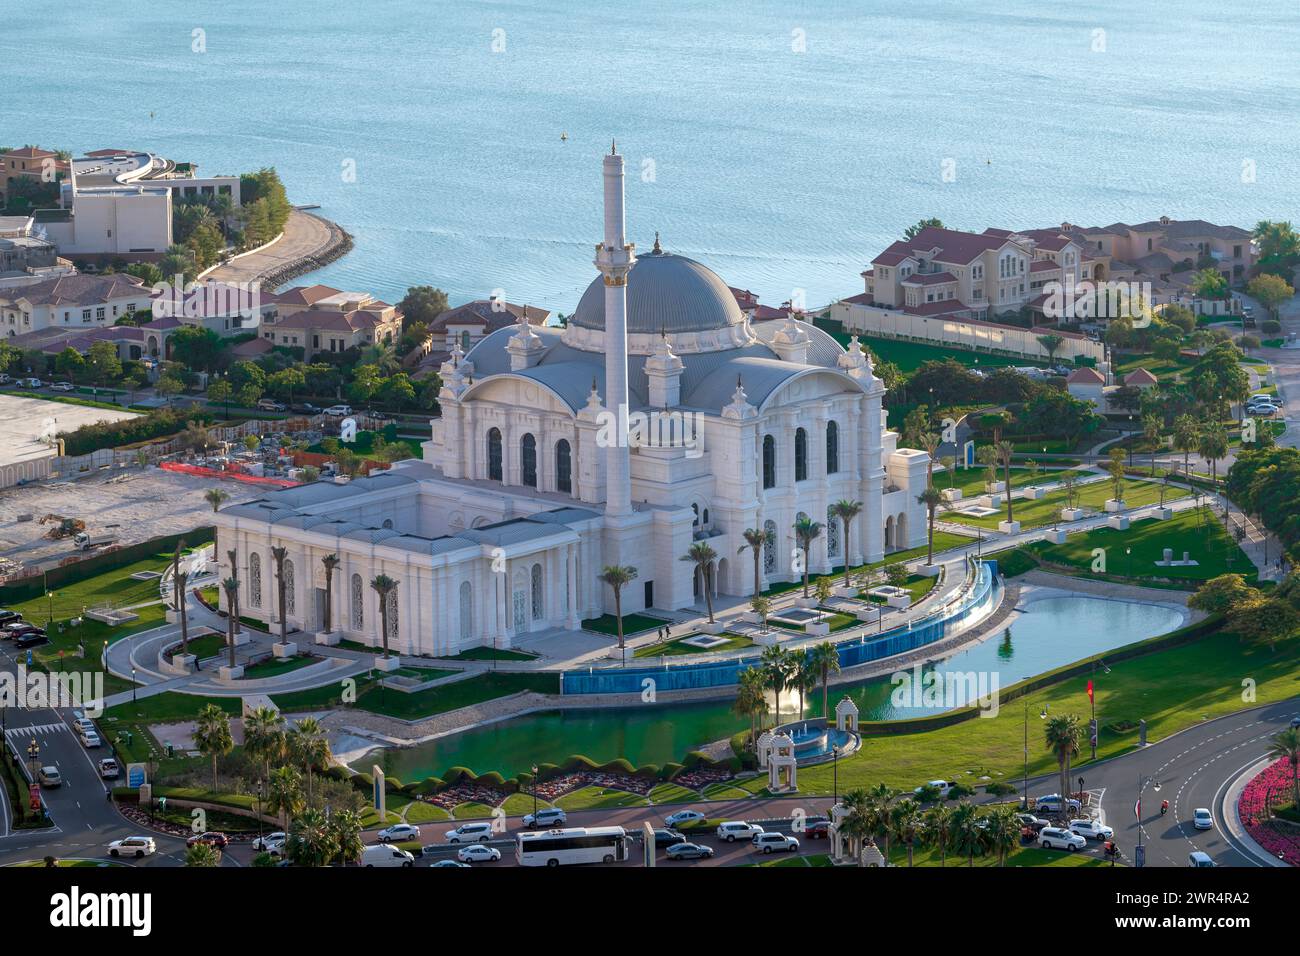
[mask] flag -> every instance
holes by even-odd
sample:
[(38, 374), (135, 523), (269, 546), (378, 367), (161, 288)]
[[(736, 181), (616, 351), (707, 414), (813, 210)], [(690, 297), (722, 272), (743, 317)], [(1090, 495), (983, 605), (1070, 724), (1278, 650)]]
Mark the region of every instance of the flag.
[(1087, 694), (1091, 703), (1094, 702), (1094, 687), (1093, 682), (1090, 678), (1087, 683)]
[(1136, 801), (1134, 807), (1135, 819), (1140, 822), (1141, 820), (1141, 801), (1140, 796)]

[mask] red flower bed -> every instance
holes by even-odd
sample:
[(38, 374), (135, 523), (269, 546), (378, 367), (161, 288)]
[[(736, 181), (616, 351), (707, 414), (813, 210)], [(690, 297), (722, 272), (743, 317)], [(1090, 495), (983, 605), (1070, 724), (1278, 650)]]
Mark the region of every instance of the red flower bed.
[(1266, 802), (1272, 795), (1274, 807), (1278, 806), (1280, 800), (1288, 803), (1294, 795), (1293, 771), (1287, 760), (1281, 759), (1272, 764), (1250, 781), (1243, 790), (1238, 800), (1238, 812), (1244, 826), (1251, 837), (1270, 854), (1294, 866), (1300, 863), (1300, 827), (1285, 821), (1269, 820), (1266, 811)]

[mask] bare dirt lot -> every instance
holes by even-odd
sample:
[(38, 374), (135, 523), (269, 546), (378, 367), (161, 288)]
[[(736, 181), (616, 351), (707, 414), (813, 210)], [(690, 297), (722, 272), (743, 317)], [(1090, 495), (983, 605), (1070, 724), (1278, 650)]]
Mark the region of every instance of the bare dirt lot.
[[(35, 484), (0, 491), (0, 557), (26, 566), (42, 559), (75, 553), (70, 539), (52, 541), (42, 537), (52, 525), (40, 525), (39, 518), (50, 513), (84, 520), (88, 533), (116, 535), (119, 544), (131, 544), (164, 535), (182, 532), (210, 522), (212, 509), (202, 496), (209, 487), (221, 487), (236, 501), (256, 497), (256, 490), (232, 481), (176, 474), (151, 467), (142, 471), (134, 467), (121, 471), (100, 473), (75, 480)], [(19, 514), (32, 514), (31, 521), (18, 521)]]
[(38, 440), (42, 435), (73, 431), (84, 425), (104, 421), (115, 421), (138, 417), (137, 412), (117, 411), (16, 396), (0, 393), (0, 465), (53, 455), (54, 451), (46, 444)]

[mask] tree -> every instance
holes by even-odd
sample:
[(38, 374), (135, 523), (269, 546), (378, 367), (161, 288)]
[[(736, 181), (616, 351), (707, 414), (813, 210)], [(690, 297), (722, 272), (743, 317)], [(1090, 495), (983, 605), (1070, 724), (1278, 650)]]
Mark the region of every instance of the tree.
[[(931, 483), (916, 500), (927, 508), (928, 518), (927, 566), (931, 566), (933, 562), (933, 548), (934, 528), (936, 512), (943, 499), (942, 495)], [(1007, 498), (1011, 498), (1009, 492)]]
[(1193, 294), (1208, 299), (1223, 299), (1227, 297), (1229, 290), (1228, 281), (1215, 268), (1207, 268), (1197, 272), (1192, 278), (1190, 284)]
[(1063, 337), (1059, 335), (1051, 333), (1037, 336), (1038, 342), (1046, 352), (1049, 360), (1052, 361), (1057, 350), (1064, 341)]
[(793, 672), (792, 653), (778, 646), (771, 646), (764, 649), (760, 657), (761, 666), (765, 679), (765, 684), (774, 692), (774, 727), (780, 723), (780, 702), (781, 694), (787, 687)]
[[(206, 490), (203, 496), (206, 502), (212, 506), (214, 515), (224, 503), (230, 498), (230, 494), (222, 489), (213, 487)], [(217, 544), (217, 533), (214, 526), (213, 545), (215, 556)]]
[(705, 542), (700, 541), (692, 544), (685, 555), (681, 556), (679, 560), (690, 562), (694, 564), (699, 574), (706, 601), (709, 623), (714, 624), (714, 618), (712, 600), (712, 575), (713, 563), (717, 558), (717, 552)]
[(1173, 441), (1175, 448), (1183, 452), (1184, 456), (1184, 472), (1190, 475), (1189, 454), (1198, 445), (1200, 428), (1198, 423), (1194, 417), (1188, 414), (1182, 414), (1175, 418), (1173, 424)]
[(1018, 845), (1021, 827), (1015, 807), (1010, 805), (1001, 805), (993, 809), (985, 818), (985, 833), (988, 847), (997, 853), (999, 866), (1005, 866), (1007, 854)]
[(760, 617), (762, 629), (767, 631), (767, 619), (772, 607), (772, 602), (770, 598), (761, 594), (756, 594), (751, 598), (750, 603), (751, 610)]
[(227, 599), (227, 639), (229, 658), (229, 665), (232, 669), (236, 666), (235, 647), (236, 614), (235, 609), (238, 594), (239, 582), (238, 578), (232, 575), (222, 580), (222, 586), (225, 591)]
[(925, 841), (940, 852), (941, 867), (946, 866), (946, 854), (952, 843), (952, 821), (953, 811), (948, 807), (942, 804), (936, 804), (925, 811), (923, 822), (923, 833)]
[(181, 628), (182, 645), (181, 650), (182, 655), (188, 656), (188, 615), (186, 605), (187, 588), (186, 590), (187, 574), (180, 569), (180, 553), (185, 544), (184, 539), (179, 539), (175, 546), (172, 563), (173, 579), (173, 602), (175, 606)]
[(968, 867), (973, 867), (974, 857), (983, 853), (987, 847), (985, 831), (981, 825), (982, 821), (977, 808), (963, 799), (953, 812), (951, 822), (953, 849), (967, 857)]
[(1046, 746), (1057, 758), (1060, 777), (1060, 790), (1063, 800), (1069, 797), (1070, 769), (1072, 758), (1078, 755), (1082, 732), (1079, 717), (1073, 714), (1062, 714), (1049, 717), (1044, 729)]
[(1295, 289), (1281, 277), (1273, 274), (1265, 273), (1254, 277), (1247, 285), (1247, 291), (1249, 295), (1259, 301), (1269, 312), (1272, 318), (1277, 319), (1277, 307), (1295, 294)]
[(883, 839), (883, 853), (888, 861), (891, 835), (890, 824), (891, 807), (897, 794), (889, 788), (882, 782), (868, 792), (869, 817), (871, 821), (873, 832), (880, 835)]
[(750, 746), (754, 745), (757, 738), (756, 722), (766, 710), (766, 699), (763, 673), (759, 668), (750, 667), (740, 672), (737, 683), (737, 695), (731, 708), (737, 715), (748, 719), (750, 724)]
[(408, 376), (403, 372), (399, 372), (385, 379), (380, 391), (381, 398), (390, 407), (399, 412), (405, 407), (410, 405), (415, 401), (416, 395), (415, 390)]
[(811, 546), (813, 541), (820, 536), (823, 527), (821, 523), (814, 521), (806, 516), (799, 516), (794, 523), (794, 534), (802, 553), (802, 559), (803, 597), (807, 598), (809, 594), (809, 567)]
[(345, 865), (358, 863), (365, 847), (362, 839), (362, 819), (356, 811), (349, 809), (342, 809), (333, 812), (330, 823), (333, 829), (338, 859)]
[(301, 776), (294, 766), (281, 766), (269, 775), (267, 807), (272, 813), (279, 813), (283, 830), (289, 830), (289, 820), (302, 812), (305, 804), (302, 793)]
[(210, 402), (224, 406), (223, 418), (229, 421), (229, 406), (233, 393), (233, 388), (226, 379), (218, 379), (211, 382), (207, 388), (207, 397)]
[(280, 640), (281, 645), (287, 644), (287, 589), (289, 585), (284, 576), (284, 567), (288, 552), (286, 547), (275, 546), (270, 549), (274, 561), (277, 593)]
[(449, 308), (448, 296), (442, 290), (429, 286), (415, 286), (409, 288), (406, 294), (397, 306), (403, 317), (403, 330), (405, 331), (415, 324), (432, 325), (435, 319)]
[(739, 548), (738, 553), (743, 553), (746, 549), (750, 549), (753, 559), (754, 581), (754, 594), (758, 595), (762, 593), (761, 580), (761, 567), (763, 547), (773, 547), (775, 534), (758, 528), (750, 528), (742, 531), (741, 536), (746, 543)]
[(1105, 467), (1111, 478), (1114, 502), (1120, 503), (1124, 501), (1125, 477), (1125, 453), (1123, 449), (1118, 447), (1113, 447), (1109, 454), (1109, 460)]
[(186, 848), (184, 865), (188, 868), (205, 868), (220, 867), (222, 854), (218, 848), (208, 842), (198, 842)]
[(1248, 640), (1267, 643), (1271, 649), (1275, 649), (1277, 640), (1292, 636), (1300, 626), (1300, 613), (1287, 601), (1260, 595), (1251, 597), (1235, 605), (1228, 611), (1227, 628)]
[(302, 371), (295, 365), (272, 374), (268, 379), (268, 387), (271, 392), (285, 402), (292, 403), (295, 390), (303, 388), (305, 384), (305, 379)]
[(985, 479), (987, 487), (992, 487), (997, 481), (997, 473), (996, 468), (998, 460), (998, 452), (995, 445), (982, 445), (976, 449), (976, 460), (985, 467)]
[(911, 240), (915, 238), (920, 232), (927, 228), (934, 228), (941, 229), (945, 228), (943, 222), (937, 218), (930, 217), (919, 220), (915, 225), (907, 227), (904, 233), (906, 239)]
[(173, 245), (168, 247), (158, 264), (159, 271), (165, 276), (181, 275), (186, 283), (194, 280), (200, 270), (195, 259), (193, 250), (184, 245)]
[(892, 836), (906, 847), (908, 867), (912, 867), (914, 847), (923, 824), (923, 820), (919, 804), (912, 797), (905, 797), (894, 805), (890, 813), (889, 828)]
[(851, 542), (850, 533), (851, 523), (861, 511), (863, 507), (862, 502), (853, 500), (841, 499), (830, 506), (829, 510), (832, 517), (840, 520), (842, 527), (842, 537), (844, 553), (844, 569), (845, 575), (844, 584), (846, 588), (850, 586)]
[(1216, 487), (1218, 483), (1217, 472), (1217, 462), (1226, 457), (1229, 451), (1229, 443), (1222, 426), (1216, 423), (1210, 423), (1202, 430), (1198, 438), (1197, 447), (1198, 453), (1209, 462), (1211, 469), (1211, 475), (1212, 485)]
[(845, 793), (842, 802), (845, 812), (839, 823), (839, 831), (849, 842), (852, 854), (857, 858), (859, 866), (865, 866), (864, 848), (871, 840), (875, 833), (870, 799), (866, 790), (858, 788)]
[(1078, 495), (1078, 474), (1072, 470), (1067, 470), (1061, 473), (1061, 484), (1065, 494), (1066, 506), (1069, 510), (1075, 508)]
[(212, 782), (212, 790), (217, 792), (217, 758), (228, 754), (234, 749), (234, 742), (231, 734), (229, 717), (221, 708), (214, 704), (206, 704), (199, 713), (193, 734), (194, 743), (199, 752), (211, 758)]
[(307, 782), (307, 793), (309, 802), (313, 792), (313, 768), (318, 767), (324, 768), (329, 766), (332, 755), (327, 736), (324, 729), (316, 718), (308, 716), (302, 718), (290, 730), (288, 736), (289, 751), (303, 767)]
[(325, 574), (324, 629), (326, 633), (332, 632), (332, 593), (334, 574), (335, 570), (340, 566), (341, 560), (335, 552), (322, 557), (321, 561)]
[(262, 388), (255, 384), (249, 383), (239, 388), (237, 395), (237, 401), (240, 407), (247, 408), (255, 408), (262, 395)]
[(262, 706), (255, 709), (245, 716), (243, 723), (245, 743), (245, 750), (255, 759), (261, 759), (263, 766), (263, 782), (270, 780), (270, 765), (272, 761), (281, 759), (286, 752), (285, 720), (279, 712), (271, 708)]
[(624, 643), (623, 618), (621, 601), (622, 589), (639, 575), (634, 566), (622, 566), (614, 565), (605, 567), (600, 576), (600, 580), (611, 587), (614, 597), (618, 647), (623, 651)]
[(1188, 600), (1188, 607), (1210, 614), (1226, 614), (1239, 604), (1247, 600), (1257, 593), (1254, 589), (1247, 586), (1241, 574), (1223, 574), (1204, 582)]
[(83, 356), (75, 349), (71, 347), (66, 347), (55, 356), (54, 367), (56, 372), (71, 382), (80, 377), (84, 371), (85, 363)]
[(1286, 760), (1291, 768), (1292, 774), (1294, 807), (1300, 811), (1300, 730), (1295, 727), (1290, 727), (1273, 735), (1270, 739), (1270, 749), (1268, 753), (1268, 757), (1279, 760)]
[(944, 456), (941, 460), (942, 465), (949, 478), (949, 490), (955, 489), (955, 475), (957, 459), (953, 456)]
[(379, 610), (380, 614), (383, 656), (386, 660), (390, 656), (389, 649), (389, 595), (397, 589), (398, 582), (387, 575), (381, 573), (373, 578), (370, 583), (370, 587), (376, 592), (379, 598)]
[(1261, 259), (1286, 260), (1300, 256), (1300, 239), (1289, 221), (1274, 222), (1270, 221), (1261, 221), (1256, 224), (1252, 234), (1256, 242)]
[(1014, 447), (1011, 442), (1003, 440), (998, 442), (996, 446), (997, 456), (1003, 467), (1005, 479), (1005, 498), (1007, 510), (1007, 523), (1013, 523), (1013, 501), (1011, 471), (1011, 466), (1014, 454)]
[(172, 398), (184, 390), (184, 384), (179, 378), (170, 373), (164, 373), (158, 380), (156, 384), (156, 390), (159, 395), (165, 399), (170, 406)]
[(289, 858), (295, 865), (315, 867), (325, 866), (338, 855), (339, 849), (336, 832), (323, 812), (309, 807), (294, 819), (289, 830), (286, 851)]
[(92, 344), (86, 355), (85, 370), (93, 384), (100, 387), (110, 384), (122, 375), (123, 367), (115, 345), (106, 341), (97, 341)]
[(834, 644), (829, 641), (825, 641), (813, 647), (809, 653), (809, 663), (818, 676), (822, 688), (823, 698), (823, 715), (828, 721), (830, 717), (828, 698), (829, 676), (834, 673), (839, 673), (840, 667), (838, 652)]

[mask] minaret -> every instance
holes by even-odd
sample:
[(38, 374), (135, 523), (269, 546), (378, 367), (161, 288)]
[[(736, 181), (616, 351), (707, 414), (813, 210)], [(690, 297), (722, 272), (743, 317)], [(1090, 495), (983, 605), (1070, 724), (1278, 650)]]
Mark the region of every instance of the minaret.
[(604, 236), (593, 262), (603, 277), (605, 286), (604, 329), (606, 407), (617, 418), (616, 439), (606, 450), (606, 513), (613, 516), (625, 516), (631, 513), (630, 455), (627, 440), (627, 422), (629, 413), (626, 281), (628, 273), (636, 261), (633, 245), (625, 242), (624, 190), (624, 161), (613, 143), (609, 154), (603, 160), (604, 206)]

